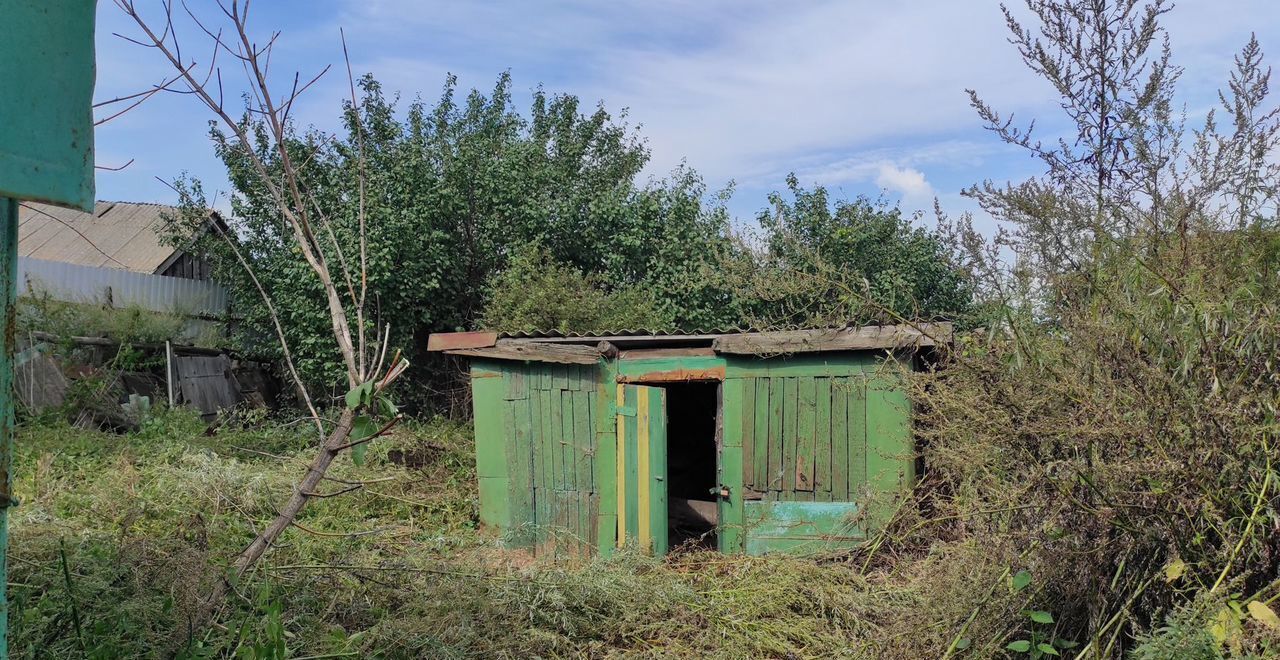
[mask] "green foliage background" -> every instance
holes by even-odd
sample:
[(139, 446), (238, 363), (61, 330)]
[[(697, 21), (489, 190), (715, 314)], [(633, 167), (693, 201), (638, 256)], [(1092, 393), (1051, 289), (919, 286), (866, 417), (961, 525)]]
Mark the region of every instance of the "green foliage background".
[[(761, 213), (761, 234), (732, 225), (725, 206), (730, 190), (711, 194), (695, 170), (683, 165), (661, 180), (641, 181), (650, 153), (624, 113), (614, 117), (602, 105), (585, 109), (575, 96), (537, 91), (526, 114), (513, 106), (510, 75), (501, 74), (491, 92), (462, 94), (451, 77), (434, 106), (415, 100), (402, 107), (370, 76), (359, 81), (359, 107), (343, 107), (345, 134), (335, 137), (313, 129), (293, 129), (288, 149), (327, 226), (321, 238), (331, 269), (358, 272), (360, 212), (365, 216), (369, 322), (391, 326), (392, 342), (416, 365), (409, 382), (426, 383), (439, 378), (438, 360), (422, 352), (427, 333), (477, 328), (578, 331), (612, 328), (703, 329), (811, 324), (829, 325), (899, 316), (954, 316), (967, 310), (969, 292), (949, 269), (946, 248), (934, 233), (912, 226), (895, 211), (863, 200), (832, 206), (825, 189), (803, 190), (793, 176), (788, 183), (794, 202), (772, 197), (773, 212)], [(233, 137), (215, 129), (211, 135), (234, 188), (229, 222), (240, 248), (276, 305), (299, 371), (313, 386), (330, 387), (342, 379), (320, 283), (298, 252), (270, 194)], [(221, 236), (204, 234), (196, 248), (211, 255), (217, 278), (231, 287), (241, 322), (236, 340), (255, 354), (279, 354), (274, 328), (257, 289)], [(182, 185), (189, 211), (173, 221), (172, 236), (189, 236), (207, 204), (197, 181)], [(246, 119), (260, 157), (275, 171), (282, 167), (262, 127)], [(357, 275), (339, 285), (360, 288)], [(837, 272), (836, 285), (824, 281), (831, 272)]]

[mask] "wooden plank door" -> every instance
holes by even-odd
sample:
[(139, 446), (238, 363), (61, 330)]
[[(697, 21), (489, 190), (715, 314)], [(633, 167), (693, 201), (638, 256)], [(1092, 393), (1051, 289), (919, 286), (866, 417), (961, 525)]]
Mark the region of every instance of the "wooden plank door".
[(864, 531), (856, 522), (859, 509), (857, 500), (865, 482), (865, 379), (864, 375), (832, 375), (816, 370), (811, 373), (757, 376), (741, 380), (742, 404), (728, 407), (741, 419), (740, 423), (725, 426), (741, 436), (743, 491), (753, 495), (743, 506), (740, 548), (751, 555), (778, 551), (797, 553), (820, 552), (849, 546), (864, 537)]
[(616, 450), (617, 547), (631, 546), (660, 556), (668, 550), (668, 517), (666, 403), (666, 392), (663, 388), (619, 383), (616, 394), (617, 426)]

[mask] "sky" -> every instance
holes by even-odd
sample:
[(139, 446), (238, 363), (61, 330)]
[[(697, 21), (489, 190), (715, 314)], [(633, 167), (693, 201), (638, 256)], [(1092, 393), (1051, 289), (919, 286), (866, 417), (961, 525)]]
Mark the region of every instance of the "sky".
[[(252, 4), (251, 27), (259, 42), (280, 31), (271, 71), (279, 86), (289, 86), (296, 70), (305, 80), (328, 65), (335, 65), (298, 103), (294, 115), (300, 124), (335, 130), (341, 101), (349, 96), (339, 31), (344, 30), (355, 75), (370, 73), (403, 99), (436, 100), (450, 72), (464, 89), (490, 90), (501, 72), (510, 71), (517, 105), (526, 108), (535, 88), (577, 95), (588, 108), (599, 101), (616, 116), (624, 109), (652, 151), (645, 178), (660, 179), (684, 162), (701, 174), (712, 191), (735, 185), (728, 207), (737, 222), (749, 222), (793, 171), (804, 185), (825, 184), (837, 197), (878, 196), (910, 213), (931, 208), (935, 197), (949, 214), (976, 210), (959, 191), (982, 180), (1017, 181), (1042, 172), (1035, 159), (1001, 143), (981, 126), (964, 91), (972, 87), (998, 111), (1036, 120), (1047, 136), (1063, 128), (1053, 90), (1025, 69), (1012, 45), (997, 2), (986, 0), (856, 0), (778, 3), (752, 0), (556, 0), (552, 1), (258, 0)], [(98, 199), (174, 203), (175, 195), (163, 182), (187, 173), (223, 197), (216, 205), (225, 209), (229, 185), (208, 139), (209, 112), (188, 95), (162, 94), (96, 130), (96, 157), (100, 168), (128, 166), (119, 171), (98, 170)], [(1214, 106), (1237, 52), (1255, 30), (1264, 50), (1280, 51), (1280, 4), (1270, 0), (1183, 0), (1165, 19), (1176, 63), (1184, 68), (1180, 99), (1192, 119)], [(113, 35), (138, 33), (110, 0), (99, 2), (97, 34), (98, 74), (96, 98), (104, 100), (145, 89), (169, 74), (158, 54)], [(180, 20), (186, 57), (207, 65), (208, 39)], [(208, 19), (218, 18), (213, 0), (186, 0), (194, 13)], [(239, 70), (226, 69), (223, 76), (229, 96)], [(995, 223), (979, 216), (979, 226), (990, 231)], [(159, 2), (135, 0), (144, 9)]]

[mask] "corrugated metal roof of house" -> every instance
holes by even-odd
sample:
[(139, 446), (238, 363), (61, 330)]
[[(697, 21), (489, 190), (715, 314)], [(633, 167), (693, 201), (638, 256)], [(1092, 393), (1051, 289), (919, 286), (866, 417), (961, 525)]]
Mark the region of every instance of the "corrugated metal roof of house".
[(97, 201), (92, 214), (50, 205), (24, 202), (19, 208), (19, 239), (18, 252), (22, 256), (87, 266), (116, 268), (148, 274), (157, 272), (178, 250), (163, 243), (160, 234), (163, 228), (162, 213), (177, 211), (174, 207), (159, 204)]

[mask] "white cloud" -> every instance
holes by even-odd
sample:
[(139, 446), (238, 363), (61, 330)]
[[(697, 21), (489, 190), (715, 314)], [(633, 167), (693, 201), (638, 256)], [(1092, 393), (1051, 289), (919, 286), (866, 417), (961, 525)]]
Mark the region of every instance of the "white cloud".
[(903, 168), (887, 163), (881, 163), (879, 167), (878, 175), (875, 180), (877, 185), (889, 191), (901, 193), (904, 198), (916, 199), (921, 198), (928, 198), (933, 196), (933, 189), (926, 179), (924, 174), (918, 170), (911, 168)]
[[(1047, 119), (1057, 116), (1052, 90), (1024, 69), (1010, 46), (996, 0), (893, 3), (821, 0), (805, 3), (777, 3), (764, 0), (615, 0), (550, 0), (538, 3), (444, 0), (426, 5), (417, 0), (339, 0), (335, 12), (302, 13), (303, 3), (271, 3), (260, 8), (262, 29), (282, 27), (280, 75), (342, 61), (336, 31), (344, 26), (356, 72), (372, 71), (389, 90), (433, 100), (447, 71), (458, 73), (463, 87), (490, 88), (498, 72), (511, 69), (519, 108), (528, 107), (520, 96), (541, 82), (551, 91), (578, 94), (587, 106), (602, 98), (612, 112), (628, 106), (654, 153), (650, 173), (661, 176), (685, 158), (717, 188), (731, 178), (738, 181), (743, 215), (763, 201), (762, 191), (780, 188), (786, 173), (794, 170), (807, 185), (856, 186), (859, 193), (877, 186), (901, 197), (904, 207), (926, 208), (934, 193), (947, 202), (964, 186), (985, 178), (1018, 178), (1033, 161), (1017, 160), (980, 126), (962, 90), (972, 86), (999, 110)], [(183, 100), (152, 102), (99, 135), (103, 153), (138, 155), (139, 161), (129, 172), (99, 177), (108, 196), (133, 197), (127, 190), (187, 168), (212, 177), (221, 171), (204, 138), (203, 119)], [(1177, 60), (1186, 66), (1192, 106), (1211, 95), (1228, 73), (1231, 55), (1254, 29), (1274, 53), (1280, 3), (1270, 0), (1235, 0), (1227, 13), (1214, 2), (1187, 2), (1167, 17)], [(100, 90), (134, 91), (157, 76), (151, 67), (139, 72), (137, 48), (107, 37), (99, 40)], [(337, 102), (346, 95), (345, 75), (337, 70), (314, 89), (295, 115), (299, 121), (336, 128)], [(119, 27), (110, 19), (99, 23), (101, 31)]]

